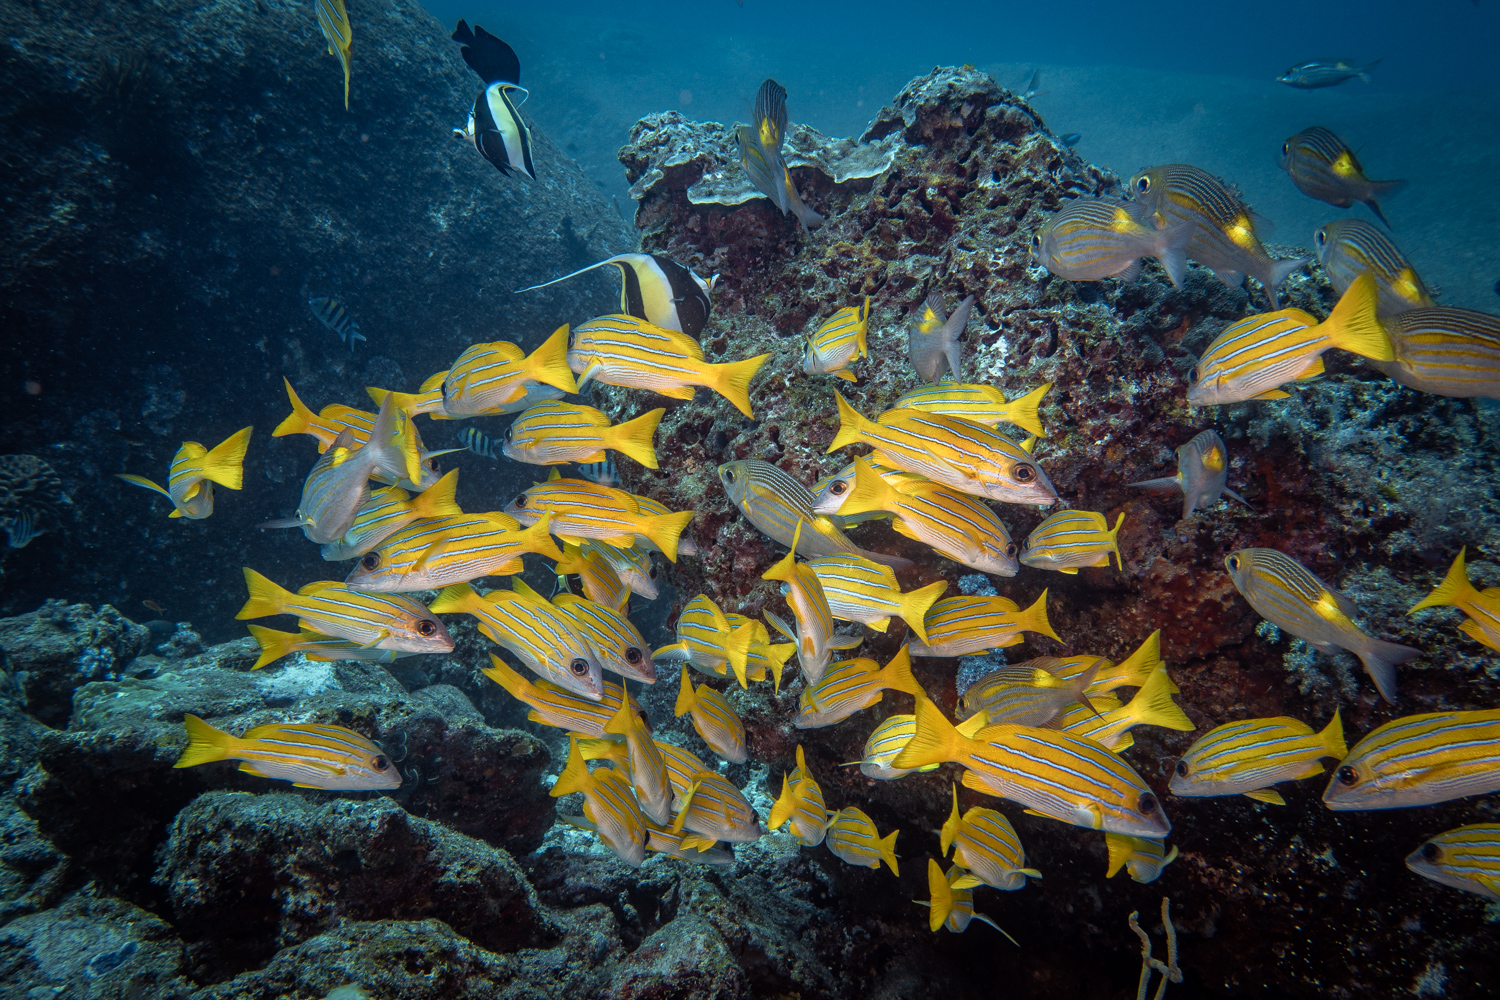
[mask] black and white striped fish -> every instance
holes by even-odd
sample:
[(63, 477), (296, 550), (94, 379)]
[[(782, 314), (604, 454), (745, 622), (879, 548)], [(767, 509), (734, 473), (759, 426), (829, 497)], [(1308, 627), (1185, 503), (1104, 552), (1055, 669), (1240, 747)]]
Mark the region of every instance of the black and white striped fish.
[(601, 486), (610, 487), (618, 487), (621, 481), (617, 467), (612, 456), (607, 456), (603, 461), (578, 465), (578, 472), (581, 477)]
[(507, 43), (476, 25), (473, 31), (461, 18), (451, 38), (462, 45), (461, 53), (465, 61), (484, 81), (485, 89), (475, 98), (465, 129), (454, 129), (454, 136), (471, 140), (481, 155), (505, 175), (516, 169), (535, 181), (536, 177), (529, 129), (516, 110), (527, 99), (528, 91), (519, 85), (520, 69), (518, 56)]
[(344, 305), (337, 300), (330, 297), (309, 298), (308, 303), (313, 315), (319, 322), (339, 336), (341, 343), (347, 343), (352, 352), (356, 341), (364, 341), (368, 339), (360, 333), (357, 323), (353, 321)]
[(493, 460), (501, 458), (501, 446), (488, 436), (476, 428), (468, 427), (463, 430), (459, 436), (462, 446), (467, 450), (473, 453)]

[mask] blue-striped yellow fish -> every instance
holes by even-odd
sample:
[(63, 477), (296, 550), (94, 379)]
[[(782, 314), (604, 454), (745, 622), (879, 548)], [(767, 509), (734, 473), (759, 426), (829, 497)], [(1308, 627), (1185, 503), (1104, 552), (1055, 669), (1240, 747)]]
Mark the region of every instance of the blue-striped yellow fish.
[(1463, 547), (1444, 578), (1434, 591), (1409, 609), (1408, 616), (1422, 609), (1437, 606), (1455, 606), (1468, 616), (1468, 620), (1459, 626), (1459, 630), (1472, 639), (1496, 651), (1500, 651), (1500, 588), (1489, 588), (1482, 592), (1474, 588), (1468, 577), (1465, 561), (1466, 547)]
[(1436, 306), (1436, 302), (1416, 271), (1386, 233), (1364, 219), (1344, 219), (1327, 223), (1315, 231), (1314, 240), (1322, 265), (1336, 293), (1342, 295), (1362, 273), (1371, 272), (1376, 283), (1378, 294), (1378, 311), (1381, 317), (1388, 317), (1413, 308)]
[(764, 612), (767, 621), (786, 638), (796, 643), (799, 664), (809, 686), (819, 683), (835, 650), (857, 648), (862, 637), (837, 634), (832, 613), (817, 576), (809, 566), (796, 560), (796, 547), (802, 529), (800, 521), (795, 531), (791, 548), (785, 556), (762, 575), (762, 579), (782, 582), (781, 592), (794, 616), (795, 628), (768, 610)]
[(978, 920), (993, 927), (1019, 948), (1019, 943), (992, 919), (973, 910), (972, 887), (974, 883), (970, 875), (956, 864), (945, 874), (936, 860), (928, 858), (929, 901), (913, 901), (930, 908), (929, 925), (933, 933), (945, 927), (952, 933), (963, 933), (972, 921)]
[(1446, 885), (1483, 896), (1493, 901), (1500, 901), (1500, 823), (1483, 823), (1464, 826), (1432, 837), (1405, 859), (1409, 869), (1425, 877)]
[(1391, 361), (1394, 356), (1391, 340), (1376, 318), (1377, 296), (1373, 278), (1361, 275), (1346, 292), (1323, 323), (1302, 310), (1290, 309), (1253, 316), (1228, 326), (1208, 347), (1197, 364), (1186, 396), (1190, 405), (1213, 405), (1255, 400), (1281, 399), (1290, 396), (1280, 386), (1321, 376), (1325, 369), (1321, 356), (1329, 348), (1343, 349), (1377, 361)]
[(823, 842), (827, 828), (829, 815), (820, 786), (807, 770), (803, 747), (799, 744), (796, 749), (797, 767), (790, 776), (784, 773), (782, 789), (770, 812), (768, 828), (773, 831), (790, 822), (790, 831), (803, 846), (813, 847)]
[(903, 482), (879, 475), (864, 457), (856, 458), (853, 486), (841, 505), (841, 518), (873, 511), (887, 512), (893, 516), (893, 528), (900, 534), (932, 547), (938, 554), (973, 569), (1009, 578), (1018, 572), (1017, 548), (1006, 527), (983, 500), (919, 477)]
[[(843, 506), (855, 483), (857, 467), (852, 461), (837, 472), (820, 477), (809, 491), (812, 498), (812, 513), (826, 515), (839, 514), (845, 527), (873, 519), (888, 517), (884, 512), (876, 511), (855, 513), (842, 511)], [(896, 485), (926, 481), (924, 477), (864, 458), (869, 466), (886, 481)]]
[(631, 592), (630, 587), (620, 580), (612, 566), (598, 550), (585, 551), (578, 543), (568, 542), (562, 548), (563, 558), (556, 561), (555, 570), (560, 579), (576, 574), (580, 579), (586, 597), (597, 603), (620, 610), (628, 608)]
[(962, 340), (975, 299), (973, 295), (966, 296), (951, 316), (945, 315), (941, 293), (934, 292), (928, 296), (912, 317), (908, 332), (908, 353), (913, 369), (930, 383), (936, 383), (946, 375), (955, 381), (962, 381), (961, 364)]
[(748, 649), (756, 634), (751, 622), (733, 627), (720, 608), (706, 595), (698, 595), (685, 605), (676, 625), (676, 643), (654, 651), (653, 659), (684, 660), (704, 671), (723, 676), (730, 671), (744, 686)]
[(916, 641), (909, 644), (912, 656), (953, 657), (970, 655), (1017, 644), (1022, 641), (1020, 633), (1024, 631), (1036, 632), (1061, 641), (1052, 628), (1046, 614), (1046, 590), (1033, 604), (1022, 612), (1014, 602), (1002, 597), (965, 597), (945, 598), (937, 602), (929, 612), (924, 623), (928, 638), (926, 642)]
[(572, 594), (561, 593), (554, 596), (550, 603), (572, 619), (580, 632), (600, 656), (603, 668), (624, 677), (648, 684), (655, 683), (656, 673), (649, 647), (640, 632), (621, 611)]
[(639, 867), (645, 856), (646, 831), (645, 818), (628, 779), (621, 771), (606, 767), (591, 772), (574, 739), (570, 739), (570, 749), (566, 764), (549, 793), (554, 798), (577, 792), (584, 795), (583, 815), (603, 842), (623, 861), (633, 867)]
[(603, 680), (601, 698), (596, 700), (545, 680), (529, 681), (492, 653), (491, 667), (481, 670), (484, 674), (529, 708), (528, 719), (536, 723), (588, 737), (600, 738), (608, 735), (607, 727), (617, 714), (622, 701), (627, 702), (638, 712), (639, 706), (625, 693), (623, 685)]
[(608, 416), (593, 407), (553, 401), (533, 406), (517, 416), (504, 435), (502, 453), (513, 460), (540, 465), (601, 461), (607, 449), (621, 452), (649, 469), (658, 468), (653, 441), (656, 428), (666, 409), (659, 408), (622, 424), (612, 425)]
[[(379, 415), (342, 404), (329, 404), (316, 415), (303, 403), (288, 380), (284, 378), (284, 384), (293, 410), (272, 432), (273, 437), (303, 434), (313, 437), (317, 443), (319, 454), (325, 454), (344, 431), (349, 431), (348, 447), (362, 447), (367, 443)], [(380, 466), (371, 477), (386, 484), (417, 492), (430, 488), (440, 477), (435, 459), (451, 450), (428, 451), (415, 424), (408, 419), (415, 411), (404, 409), (392, 393), (393, 416), (390, 444), (401, 457), (393, 460), (392, 467)], [(416, 476), (408, 476), (405, 453), (405, 442), (408, 435), (419, 466)], [(376, 406), (384, 405), (384, 398)]]
[(1285, 800), (1272, 786), (1278, 782), (1300, 780), (1324, 773), (1321, 760), (1326, 757), (1342, 760), (1348, 752), (1338, 711), (1321, 733), (1295, 718), (1281, 717), (1243, 720), (1220, 725), (1196, 741), (1178, 761), (1168, 787), (1173, 794), (1186, 797), (1205, 797), (1241, 794), (1258, 801), (1284, 806)]
[(302, 629), (296, 633), (288, 633), (252, 624), (246, 627), (262, 651), (251, 669), (259, 669), (290, 654), (300, 653), (309, 660), (320, 662), (354, 660), (387, 664), (414, 654), (406, 651), (366, 648), (347, 639), (325, 635), (309, 629)]
[(847, 381), (855, 381), (855, 377), (845, 369), (853, 360), (868, 356), (867, 336), (869, 313), (869, 297), (865, 296), (862, 305), (844, 307), (827, 319), (805, 341), (802, 363), (803, 373), (810, 375), (834, 375)]
[[(1094, 680), (1085, 691), (1091, 697), (1113, 691), (1121, 687), (1143, 687), (1155, 671), (1163, 665), (1160, 656), (1160, 630), (1150, 634), (1130, 656), (1118, 663), (1100, 657), (1088, 656), (1068, 658), (1039, 657), (1019, 665), (1045, 668), (1061, 679), (1071, 679), (1097, 667)], [(1169, 691), (1175, 693), (1180, 689), (1169, 681)]]
[(622, 280), (620, 304), (621, 313), (643, 319), (657, 326), (698, 338), (711, 313), (711, 293), (718, 275), (705, 280), (687, 267), (662, 254), (624, 253), (543, 283), (518, 289), (517, 294), (550, 286), (603, 267), (614, 266), (619, 270)]
[(1145, 884), (1154, 882), (1168, 865), (1178, 857), (1178, 848), (1174, 845), (1168, 853), (1165, 849), (1165, 841), (1131, 836), (1105, 832), (1105, 837), (1108, 859), (1107, 878), (1112, 878), (1124, 867), (1134, 882)]
[(1392, 361), (1372, 361), (1371, 365), (1399, 383), (1422, 392), (1451, 397), (1500, 399), (1500, 317), (1471, 310), (1445, 307), (1413, 308), (1383, 320), (1391, 340), (1394, 357)]
[(781, 150), (787, 126), (786, 91), (773, 79), (766, 79), (758, 91), (754, 107), (754, 125), (740, 125), (735, 132), (741, 164), (751, 182), (761, 193), (766, 195), (781, 213), (795, 215), (805, 234), (820, 226), (825, 219), (802, 201), (783, 158)]
[(1012, 825), (1004, 815), (995, 810), (980, 806), (972, 807), (960, 815), (956, 784), (952, 789), (952, 809), (941, 830), (941, 855), (946, 856), (951, 846), (955, 864), (973, 876), (977, 884), (984, 884), (1000, 890), (1011, 891), (1024, 888), (1027, 878), (1042, 878), (1042, 872), (1026, 866), (1024, 849)]
[(1422, 806), (1500, 790), (1500, 709), (1427, 713), (1398, 718), (1379, 727), (1360, 740), (1338, 766), (1323, 796), (1324, 803), (1334, 811), (1368, 810)]
[(1130, 179), (1129, 187), (1158, 230), (1188, 221), (1196, 228), (1185, 250), (1188, 257), (1209, 267), (1226, 286), (1239, 288), (1246, 273), (1261, 283), (1273, 308), (1277, 303), (1277, 288), (1287, 275), (1308, 262), (1303, 259), (1276, 261), (1267, 254), (1255, 230), (1264, 223), (1224, 182), (1200, 168), (1186, 164), (1169, 164), (1144, 170)]
[[(638, 511), (644, 515), (660, 517), (674, 513), (663, 504), (649, 497), (637, 495), (632, 495), (636, 503)], [(679, 556), (697, 556), (700, 552), (689, 529), (685, 526), (677, 538), (677, 552)], [(637, 535), (636, 546), (649, 552), (661, 551), (648, 537)], [(598, 485), (606, 485), (603, 481), (590, 479)]]
[(747, 758), (744, 727), (737, 715), (721, 693), (705, 684), (694, 687), (689, 672), (685, 666), (682, 670), (679, 692), (674, 708), (674, 715), (678, 717), (690, 713), (694, 728), (713, 752), (731, 763), (744, 763)]
[(464, 515), (455, 498), (458, 469), (448, 472), (435, 484), (412, 498), (408, 492), (397, 487), (385, 487), (372, 491), (370, 498), (359, 508), (349, 529), (340, 540), (322, 546), (321, 555), (326, 561), (340, 561), (357, 558), (374, 549), (392, 535), (418, 521), (440, 518), (459, 517)]
[(762, 680), (769, 676), (773, 681), (775, 691), (779, 694), (779, 687), (786, 661), (796, 652), (796, 643), (786, 643), (752, 642), (748, 648), (746, 673), (749, 680)]
[[(344, 305), (335, 299), (327, 297), (318, 297), (308, 299), (308, 305), (315, 319), (327, 328), (339, 336), (341, 343), (347, 343), (352, 353), (356, 342), (366, 340)], [(321, 18), (322, 10), (331, 3), (336, 3), (342, 9), (342, 0), (315, 0)], [(340, 52), (341, 59), (346, 53)]]
[(878, 780), (895, 780), (915, 771), (923, 772), (936, 769), (940, 765), (934, 764), (912, 769), (893, 768), (890, 763), (905, 746), (915, 731), (915, 716), (910, 714), (897, 714), (889, 716), (877, 726), (866, 739), (862, 760), (850, 764), (858, 764), (863, 775)]
[(480, 631), (493, 641), (507, 649), (534, 673), (572, 691), (597, 701), (603, 697), (602, 665), (599, 656), (579, 633), (572, 619), (546, 602), (528, 598), (514, 591), (495, 590), (481, 598), (467, 582), (445, 587), (430, 607), (441, 613), (466, 613), (478, 618)]
[(869, 552), (858, 547), (843, 532), (838, 522), (813, 512), (813, 497), (806, 487), (774, 464), (760, 460), (751, 459), (726, 463), (718, 467), (718, 475), (727, 495), (754, 527), (778, 543), (790, 547), (797, 536), (797, 553), (809, 558), (844, 553), (853, 553), (887, 565), (910, 565), (907, 560)]
[[(584, 554), (595, 554), (604, 561), (619, 580), (632, 592), (653, 601), (659, 594), (658, 571), (649, 550), (635, 546), (624, 548), (586, 539), (579, 547)], [(679, 536), (679, 555), (684, 554), (682, 536)], [(637, 497), (637, 508), (645, 511), (645, 507)], [(671, 513), (663, 507), (661, 513)]]
[(886, 689), (917, 695), (921, 690), (911, 672), (909, 653), (904, 645), (883, 669), (875, 661), (863, 658), (833, 664), (816, 684), (810, 684), (799, 698), (799, 710), (791, 724), (798, 729), (821, 728), (837, 724), (856, 712), (880, 702)]
[(406, 592), (438, 589), (492, 575), (514, 575), (523, 571), (522, 553), (531, 552), (558, 559), (563, 555), (551, 538), (547, 516), (523, 530), (507, 515), (492, 513), (428, 519), (411, 525), (385, 539), (376, 549), (363, 555), (344, 582), (356, 590), (383, 592)]
[(1355, 200), (1364, 203), (1383, 224), (1389, 225), (1376, 199), (1395, 193), (1407, 184), (1402, 180), (1376, 181), (1367, 177), (1353, 149), (1337, 134), (1322, 126), (1312, 126), (1288, 138), (1281, 147), (1280, 164), (1300, 191), (1310, 197), (1338, 207), (1350, 207)]
[(213, 514), (213, 485), (217, 483), (233, 490), (241, 490), (243, 481), (243, 462), (254, 427), (244, 427), (211, 450), (196, 442), (184, 442), (170, 464), (167, 489), (145, 478), (130, 474), (117, 474), (117, 479), (158, 492), (171, 501), (174, 508), (168, 517), (176, 518), (203, 519)]
[(1152, 490), (1180, 490), (1184, 498), (1183, 518), (1190, 516), (1194, 511), (1212, 506), (1225, 493), (1249, 507), (1249, 502), (1227, 486), (1228, 464), (1227, 448), (1217, 432), (1211, 429), (1203, 431), (1175, 450), (1177, 458), (1177, 471), (1174, 476), (1130, 483), (1131, 487)]
[(1379, 640), (1362, 632), (1351, 619), (1359, 610), (1347, 597), (1331, 588), (1292, 557), (1273, 549), (1250, 547), (1226, 555), (1225, 564), (1237, 590), (1260, 616), (1330, 656), (1340, 647), (1357, 655), (1385, 701), (1394, 702), (1396, 693), (1396, 666), (1423, 654), (1420, 649)]
[(1151, 838), (1164, 838), (1171, 830), (1157, 797), (1144, 780), (1124, 761), (1093, 741), (1049, 730), (1007, 725), (986, 726), (972, 739), (963, 736), (932, 702), (921, 696), (916, 701), (916, 734), (892, 763), (899, 768), (954, 761), (966, 767), (962, 780), (966, 787), (1019, 802), (1036, 813), (1074, 825)]
[(1107, 706), (1096, 696), (1089, 696), (1098, 712), (1088, 710), (1080, 705), (1069, 706), (1059, 718), (1059, 727), (1072, 734), (1090, 739), (1117, 753), (1135, 745), (1129, 731), (1136, 726), (1146, 725), (1178, 731), (1191, 731), (1197, 727), (1171, 697), (1176, 687), (1170, 680), (1165, 665), (1160, 664), (1127, 704)]
[(1000, 389), (989, 385), (960, 383), (944, 380), (936, 384), (909, 391), (898, 398), (892, 407), (913, 409), (944, 416), (957, 417), (993, 428), (1004, 422), (1019, 427), (1038, 437), (1044, 434), (1038, 411), (1039, 404), (1053, 385), (1048, 381), (1034, 390), (1007, 402)]
[(379, 746), (350, 729), (335, 725), (313, 724), (270, 724), (254, 727), (238, 738), (216, 729), (195, 715), (187, 714), (184, 721), (190, 742), (173, 767), (182, 768), (223, 760), (241, 760), (239, 770), (257, 776), (292, 782), (295, 786), (337, 791), (391, 790), (402, 785), (402, 775)]
[(638, 536), (650, 542), (672, 562), (676, 561), (679, 536), (695, 515), (694, 510), (651, 515), (643, 512), (633, 494), (577, 479), (555, 478), (538, 484), (519, 495), (504, 510), (525, 525), (535, 524), (545, 512), (552, 515), (550, 531), (565, 541), (578, 542), (592, 538), (620, 547), (636, 545)]
[(579, 388), (567, 363), (569, 328), (565, 325), (558, 328), (528, 356), (514, 343), (503, 341), (472, 344), (466, 348), (447, 371), (433, 376), (423, 387), (424, 392), (440, 386), (442, 394), (442, 411), (432, 415), (455, 419), (515, 412), (544, 400), (528, 397), (529, 391), (537, 385), (553, 388), (560, 394), (576, 393)]
[[(674, 800), (674, 810), (679, 807), (698, 773), (714, 770), (692, 752), (678, 746), (658, 740), (654, 740), (666, 767), (669, 782), (672, 788)], [(616, 749), (622, 749), (624, 744), (615, 744)], [(628, 761), (628, 752), (624, 759)]]
[(899, 877), (898, 859), (894, 849), (899, 830), (893, 830), (885, 838), (880, 837), (873, 820), (859, 808), (850, 806), (831, 813), (827, 825), (825, 842), (830, 852), (848, 864), (877, 869), (882, 861)]
[(756, 812), (740, 791), (724, 777), (710, 770), (700, 770), (693, 778), (687, 789), (679, 793), (677, 811), (672, 826), (675, 831), (686, 829), (699, 833), (714, 840), (735, 843), (752, 842), (763, 834)]
[(720, 364), (705, 362), (699, 342), (682, 333), (663, 329), (638, 318), (622, 315), (610, 315), (593, 319), (574, 328), (567, 356), (571, 370), (579, 375), (579, 390), (590, 382), (648, 390), (675, 399), (692, 399), (697, 386), (705, 387), (724, 397), (747, 417), (753, 416), (749, 395), (750, 381), (771, 355), (764, 354), (736, 362)]
[(877, 460), (923, 476), (968, 494), (1013, 503), (1052, 505), (1058, 497), (1045, 473), (1021, 447), (995, 430), (965, 420), (908, 409), (887, 410), (876, 422), (866, 419), (840, 395), (836, 395), (841, 424), (828, 452), (860, 442), (875, 448)]
[(617, 712), (604, 727), (604, 734), (620, 737), (627, 746), (628, 776), (643, 813), (655, 824), (668, 824), (671, 819), (672, 792), (664, 759), (652, 737), (639, 710), (623, 697)]
[(648, 817), (646, 851), (655, 852), (684, 861), (719, 866), (731, 865), (735, 859), (732, 852), (716, 847), (718, 841), (690, 831), (673, 831), (669, 828), (652, 823)]
[(960, 699), (960, 707), (970, 716), (984, 714), (984, 725), (999, 724), (1043, 726), (1059, 717), (1068, 706), (1079, 703), (1092, 715), (1099, 716), (1086, 693), (1100, 665), (1096, 664), (1078, 677), (1060, 678), (1044, 668), (1021, 664), (1007, 665), (985, 674), (967, 688)]
[(507, 177), (511, 170), (519, 170), (535, 181), (536, 175), (529, 129), (519, 115), (517, 108), (528, 96), (527, 90), (519, 85), (520, 69), (518, 56), (509, 45), (478, 25), (471, 31), (462, 18), (450, 38), (462, 46), (461, 53), (465, 61), (485, 83), (485, 89), (475, 98), (465, 130), (454, 129), (455, 136), (472, 140), (480, 154)]
[(1153, 255), (1161, 262), (1174, 286), (1181, 286), (1185, 277), (1187, 250), (1197, 227), (1187, 220), (1159, 229), (1138, 220), (1131, 210), (1142, 211), (1139, 205), (1096, 198), (1081, 198), (1068, 201), (1032, 237), (1032, 252), (1049, 271), (1061, 278), (1074, 281), (1098, 281), (1108, 277), (1129, 283), (1139, 278), (1142, 258)]
[(1067, 574), (1075, 574), (1083, 567), (1108, 567), (1110, 552), (1114, 553), (1118, 569), (1124, 570), (1118, 546), (1118, 532), (1125, 516), (1121, 512), (1111, 530), (1103, 514), (1087, 511), (1063, 510), (1048, 517), (1028, 535), (1025, 548), (1018, 557), (1020, 562), (1034, 568), (1055, 570)]
[(344, 96), (346, 111), (349, 107), (349, 91), (351, 60), (352, 28), (347, 13), (344, 0), (315, 0), (315, 13), (321, 31), (328, 45), (329, 54), (335, 54), (342, 65), (344, 77)]
[(435, 614), (420, 603), (404, 596), (355, 592), (337, 582), (321, 581), (306, 585), (295, 595), (246, 566), (243, 570), (249, 597), (235, 617), (241, 620), (284, 614), (295, 614), (300, 618), (299, 626), (313, 629), (325, 635), (347, 639), (368, 648), (424, 653), (445, 653), (453, 651), (454, 641)]
[(808, 559), (806, 564), (818, 579), (834, 618), (864, 624), (879, 632), (886, 632), (891, 617), (901, 617), (919, 638), (925, 639), (923, 620), (928, 610), (946, 591), (948, 584), (944, 579), (910, 592), (902, 592), (892, 569), (852, 553)]

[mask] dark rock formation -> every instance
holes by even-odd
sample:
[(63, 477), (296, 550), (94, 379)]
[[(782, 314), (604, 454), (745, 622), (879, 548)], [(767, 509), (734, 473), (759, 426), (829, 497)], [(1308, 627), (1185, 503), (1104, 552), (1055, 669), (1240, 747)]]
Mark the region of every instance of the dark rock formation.
[(64, 725), (72, 710), (73, 691), (84, 683), (117, 678), (123, 665), (141, 653), (152, 636), (150, 630), (129, 620), (107, 604), (96, 613), (87, 605), (68, 605), (60, 601), (50, 601), (34, 614), (0, 621), (0, 652), (4, 669), (19, 690), (23, 709), (36, 720), (51, 726)]

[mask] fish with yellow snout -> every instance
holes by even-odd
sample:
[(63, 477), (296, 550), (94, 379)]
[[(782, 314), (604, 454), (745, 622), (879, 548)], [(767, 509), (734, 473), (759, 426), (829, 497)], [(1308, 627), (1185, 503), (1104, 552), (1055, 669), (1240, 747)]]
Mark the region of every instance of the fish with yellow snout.
[(155, 491), (169, 499), (174, 507), (169, 516), (175, 518), (203, 519), (212, 515), (214, 503), (213, 488), (214, 483), (239, 491), (243, 482), (243, 461), (253, 429), (246, 426), (212, 449), (208, 449), (196, 442), (184, 442), (169, 467), (168, 484), (165, 489), (150, 480), (131, 474), (117, 474), (117, 478), (131, 484)]

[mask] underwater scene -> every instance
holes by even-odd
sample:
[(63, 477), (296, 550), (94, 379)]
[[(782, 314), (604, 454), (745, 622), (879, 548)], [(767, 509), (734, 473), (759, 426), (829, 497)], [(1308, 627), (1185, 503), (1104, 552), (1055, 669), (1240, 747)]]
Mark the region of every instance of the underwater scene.
[(487, 0), (8, 0), (0, 6), (0, 190), (0, 1000), (749, 1000), (1141, 1000), (1500, 997), (1500, 187), (1500, 3), (1396, 3), (807, 5), (781, 0), (503, 5)]

